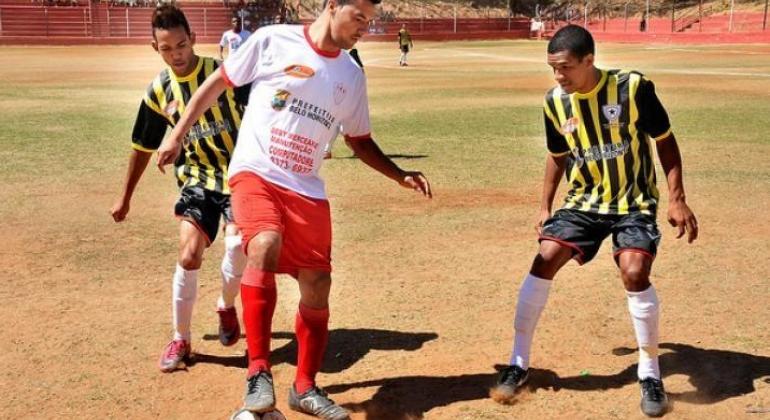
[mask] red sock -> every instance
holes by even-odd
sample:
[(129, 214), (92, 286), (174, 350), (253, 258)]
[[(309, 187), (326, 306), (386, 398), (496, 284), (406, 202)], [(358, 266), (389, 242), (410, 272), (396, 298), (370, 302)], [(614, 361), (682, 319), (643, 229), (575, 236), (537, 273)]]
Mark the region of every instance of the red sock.
[[(245, 329), (248, 352), (248, 377), (261, 371), (269, 371), (270, 367), (268, 359), (270, 354), (271, 325), (277, 299), (277, 292), (275, 284), (275, 274), (247, 266), (244, 271), (241, 286), (241, 296), (243, 308), (243, 320)], [(252, 286), (257, 283), (261, 286)]]
[(298, 354), (297, 371), (295, 381), (295, 390), (301, 395), (315, 385), (315, 376), (320, 369), (328, 340), (328, 330), (329, 308), (317, 309), (308, 307), (300, 303), (295, 322), (295, 329), (298, 345)]

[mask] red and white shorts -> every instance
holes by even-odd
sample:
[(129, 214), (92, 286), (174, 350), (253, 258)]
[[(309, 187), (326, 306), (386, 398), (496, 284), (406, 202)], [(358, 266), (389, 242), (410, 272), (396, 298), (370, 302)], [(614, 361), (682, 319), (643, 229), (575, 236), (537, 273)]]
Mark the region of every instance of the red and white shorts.
[(297, 277), (299, 268), (331, 272), (331, 241), (332, 237), (330, 208), (327, 200), (310, 198), (299, 194), (289, 189), (270, 183), (252, 172), (241, 172), (229, 180), (232, 208), (236, 224), (241, 232), (243, 249), (247, 250), (249, 241), (261, 231), (276, 231), (282, 234), (282, 244), (277, 273), (285, 273)]

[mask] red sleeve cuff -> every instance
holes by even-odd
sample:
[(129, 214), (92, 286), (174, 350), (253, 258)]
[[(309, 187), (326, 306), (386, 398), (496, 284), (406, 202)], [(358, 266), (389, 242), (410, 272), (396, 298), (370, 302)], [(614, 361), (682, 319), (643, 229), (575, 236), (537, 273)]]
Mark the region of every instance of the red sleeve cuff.
[(368, 134), (357, 136), (351, 136), (345, 135), (344, 137), (346, 141), (357, 141), (370, 140), (371, 138), (371, 133), (366, 133)]
[(235, 85), (230, 79), (227, 75), (227, 74), (225, 70), (224, 63), (220, 66), (220, 70), (223, 80), (224, 80), (226, 85), (231, 88), (235, 88), (236, 86)]

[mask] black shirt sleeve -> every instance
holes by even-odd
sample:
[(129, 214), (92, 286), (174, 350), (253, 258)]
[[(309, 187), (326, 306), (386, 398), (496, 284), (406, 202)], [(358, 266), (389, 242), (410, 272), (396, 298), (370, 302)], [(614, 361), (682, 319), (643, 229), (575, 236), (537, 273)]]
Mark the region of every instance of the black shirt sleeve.
[(132, 140), (133, 145), (140, 150), (151, 151), (157, 150), (162, 141), (169, 123), (167, 119), (160, 115), (152, 109), (142, 100), (133, 129)]
[(567, 142), (565, 138), (555, 126), (553, 122), (544, 110), (543, 114), (545, 126), (546, 140), (547, 148), (550, 153), (558, 155), (566, 153), (570, 150)]
[(635, 99), (637, 107), (639, 111), (639, 119), (637, 123), (637, 127), (654, 139), (659, 140), (659, 137), (666, 134), (671, 128), (669, 118), (667, 113), (656, 94), (653, 82), (645, 78), (642, 78), (636, 92)]

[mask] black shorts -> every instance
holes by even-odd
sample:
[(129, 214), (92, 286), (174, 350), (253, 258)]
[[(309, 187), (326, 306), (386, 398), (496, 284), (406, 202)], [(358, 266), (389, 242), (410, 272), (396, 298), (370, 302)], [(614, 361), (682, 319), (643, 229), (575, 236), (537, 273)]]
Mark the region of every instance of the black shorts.
[(203, 232), (207, 237), (210, 245), (215, 240), (219, 226), (220, 218), (224, 218), (225, 224), (234, 223), (229, 195), (207, 190), (198, 185), (184, 187), (181, 191), (181, 195), (175, 206), (175, 215), (180, 218), (193, 222), (197, 228)]
[(409, 46), (407, 45), (401, 45), (400, 48), (403, 53), (408, 53), (409, 51)]
[(551, 240), (573, 249), (573, 257), (582, 265), (595, 257), (604, 239), (612, 233), (614, 259), (617, 263), (619, 254), (624, 251), (635, 251), (655, 257), (661, 236), (654, 216), (636, 212), (625, 215), (604, 215), (580, 211), (572, 209), (560, 209), (549, 219), (544, 224), (540, 240)]

